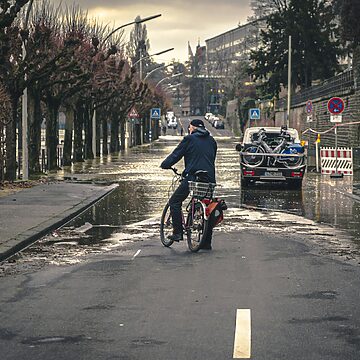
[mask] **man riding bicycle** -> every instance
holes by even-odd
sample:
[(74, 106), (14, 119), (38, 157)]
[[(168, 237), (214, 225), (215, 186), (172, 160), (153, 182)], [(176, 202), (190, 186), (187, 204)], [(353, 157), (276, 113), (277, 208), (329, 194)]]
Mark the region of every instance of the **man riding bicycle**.
[[(179, 241), (183, 239), (183, 232), (181, 212), (182, 202), (186, 199), (189, 194), (189, 181), (195, 181), (195, 172), (202, 170), (207, 172), (207, 181), (215, 184), (215, 161), (217, 149), (217, 144), (215, 140), (206, 129), (203, 121), (199, 119), (194, 119), (190, 122), (189, 129), (189, 135), (185, 136), (183, 139), (170, 155), (161, 163), (161, 168), (165, 169), (169, 169), (184, 157), (185, 168), (182, 174), (183, 178), (179, 186), (175, 191), (169, 200), (172, 218), (173, 230), (173, 234), (168, 237), (171, 241)], [(211, 249), (211, 240), (212, 232), (210, 231), (202, 248), (205, 249)]]

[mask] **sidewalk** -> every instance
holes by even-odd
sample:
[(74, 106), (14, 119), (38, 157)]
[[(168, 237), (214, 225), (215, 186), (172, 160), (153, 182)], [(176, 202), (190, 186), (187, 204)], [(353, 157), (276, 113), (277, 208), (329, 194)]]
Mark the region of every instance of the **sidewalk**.
[(117, 185), (106, 186), (69, 182), (59, 182), (55, 183), (44, 184), (25, 189), (9, 195), (0, 198), (0, 262), (35, 241), (48, 232), (60, 226), (112, 191)]

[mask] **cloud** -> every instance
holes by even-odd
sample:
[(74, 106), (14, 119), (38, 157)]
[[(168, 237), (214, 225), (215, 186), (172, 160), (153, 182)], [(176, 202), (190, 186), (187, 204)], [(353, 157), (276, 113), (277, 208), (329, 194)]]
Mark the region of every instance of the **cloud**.
[[(194, 47), (200, 39), (202, 45), (205, 40), (236, 27), (239, 22), (245, 23), (247, 18), (250, 14), (250, 0), (222, 0), (222, 2), (210, 0), (156, 0), (149, 2), (130, 0), (108, 0), (99, 2), (98, 0), (80, 0), (76, 2), (82, 9), (88, 10), (89, 16), (97, 18), (105, 24), (116, 26), (130, 22), (138, 15), (144, 18), (156, 14), (163, 14), (159, 18), (146, 22), (151, 48), (154, 53), (173, 46), (176, 50), (163, 55), (168, 59), (174, 58), (184, 61), (187, 59), (187, 43), (189, 40)], [(63, 3), (72, 4), (72, 0), (63, 0)], [(52, 0), (55, 2), (61, 0)], [(131, 30), (131, 26), (127, 31)]]

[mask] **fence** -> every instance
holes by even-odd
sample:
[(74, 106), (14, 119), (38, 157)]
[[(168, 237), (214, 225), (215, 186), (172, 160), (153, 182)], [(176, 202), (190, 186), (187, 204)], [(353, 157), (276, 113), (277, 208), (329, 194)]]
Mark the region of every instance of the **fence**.
[[(299, 92), (295, 94), (291, 97), (291, 106), (295, 106), (304, 103), (309, 99), (313, 100), (313, 101), (331, 96), (335, 94), (338, 96), (346, 95), (352, 92), (356, 89), (356, 83), (353, 70), (349, 70), (329, 79), (325, 80), (321, 85), (312, 86)], [(287, 102), (287, 98), (281, 98), (277, 103), (276, 109), (278, 110), (286, 108)]]

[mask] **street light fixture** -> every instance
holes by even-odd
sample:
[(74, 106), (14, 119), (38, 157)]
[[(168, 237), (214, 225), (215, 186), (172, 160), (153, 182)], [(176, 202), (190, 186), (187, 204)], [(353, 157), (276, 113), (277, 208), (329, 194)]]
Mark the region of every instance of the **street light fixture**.
[(149, 76), (156, 71), (162, 69), (173, 65), (174, 64), (169, 64), (167, 65), (163, 65), (156, 68), (152, 70), (148, 73), (146, 75), (144, 79), (145, 82)]
[(154, 15), (141, 19), (135, 20), (132, 22), (122, 25), (115, 29), (111, 32), (107, 36), (103, 41), (104, 42), (108, 39), (117, 31), (121, 29), (130, 25), (137, 24), (139, 24), (153, 19), (161, 16), (161, 14), (156, 14), (158, 15)]
[(177, 83), (179, 84), (172, 84), (166, 87), (165, 87), (164, 91), (171, 90), (175, 90), (175, 88), (183, 84), (181, 83)]
[(171, 76), (169, 76), (164, 78), (159, 81), (158, 82), (155, 86), (155, 88), (161, 83), (167, 79), (173, 78), (178, 76), (183, 75), (183, 72), (175, 74)]
[(143, 57), (140, 51), (140, 56), (139, 60), (138, 60), (131, 66), (134, 67), (139, 63), (140, 63), (140, 68), (139, 72), (141, 82), (142, 80), (142, 62), (143, 60), (151, 57), (154, 56), (160, 55), (168, 52), (174, 50), (174, 48), (171, 48), (164, 50), (154, 54)]

